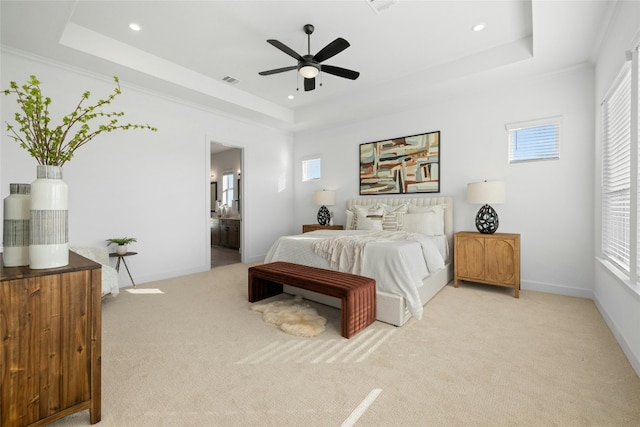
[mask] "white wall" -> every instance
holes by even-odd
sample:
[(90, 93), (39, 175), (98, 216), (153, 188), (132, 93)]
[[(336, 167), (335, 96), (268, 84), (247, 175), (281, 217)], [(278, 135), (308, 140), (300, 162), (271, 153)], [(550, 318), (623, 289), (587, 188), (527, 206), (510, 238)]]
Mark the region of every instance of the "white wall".
[(596, 69), (595, 99), (594, 106), (596, 118), (595, 158), (594, 191), (595, 196), (594, 209), (595, 213), (594, 224), (596, 240), (594, 251), (596, 257), (594, 293), (597, 306), (613, 332), (636, 372), (640, 375), (640, 289), (637, 284), (628, 284), (604, 264), (597, 259), (600, 252), (600, 238), (602, 230), (600, 225), (601, 215), (600, 181), (601, 147), (600, 139), (602, 124), (600, 113), (600, 104), (619, 72), (625, 61), (625, 52), (640, 42), (640, 2), (618, 2), (618, 11), (611, 24), (605, 40), (601, 47)]
[[(224, 115), (180, 103), (127, 86), (126, 82), (122, 82), (123, 93), (113, 104), (114, 109), (125, 111), (125, 121), (148, 123), (159, 128), (158, 132), (140, 131), (116, 132), (102, 135), (78, 150), (76, 156), (64, 166), (64, 179), (70, 188), (70, 245), (103, 245), (107, 237), (134, 236), (139, 240), (131, 249), (140, 253), (128, 260), (136, 283), (140, 283), (209, 269), (210, 141), (244, 148), (245, 169), (242, 174), (245, 185), (243, 258), (248, 261), (261, 259), (277, 236), (288, 233), (292, 217), (292, 201), (291, 168), (292, 134), (233, 119)], [(2, 51), (1, 86), (6, 89), (12, 80), (22, 84), (30, 74), (35, 74), (42, 82), (41, 89), (54, 100), (51, 109), (53, 122), (74, 108), (84, 90), (90, 90), (94, 101), (111, 92), (113, 85), (111, 78), (89, 75)], [(0, 195), (7, 197), (11, 182), (32, 182), (35, 178), (35, 161), (12, 140), (3, 135), (0, 147)], [(17, 104), (12, 97), (2, 96), (2, 123), (12, 120)], [(268, 209), (269, 218), (279, 218), (265, 226), (265, 214)], [(129, 279), (121, 271), (121, 285), (129, 285)]]
[[(506, 182), (507, 204), (495, 206), (500, 218), (500, 232), (521, 233), (521, 278), (523, 288), (591, 298), (593, 286), (592, 184), (593, 180), (593, 70), (588, 66), (553, 75), (529, 80), (502, 81), (500, 85), (489, 86), (481, 85), (475, 90), (451, 91), (444, 97), (426, 98), (423, 107), (321, 131), (296, 134), (294, 171), (296, 183), (295, 198), (300, 201), (295, 218), (296, 230), (302, 223), (314, 223), (317, 209), (312, 202), (312, 191), (322, 188), (336, 190), (335, 223), (344, 224), (345, 199), (359, 196), (358, 144), (430, 131), (441, 130), (441, 194), (454, 196), (454, 227), (456, 231), (475, 230), (474, 218), (479, 206), (466, 203), (466, 183), (487, 179), (500, 179)], [(505, 123), (558, 115), (563, 117), (561, 160), (508, 165), (508, 143)], [(322, 161), (322, 178), (320, 182), (300, 183), (300, 160), (312, 154), (320, 154)]]

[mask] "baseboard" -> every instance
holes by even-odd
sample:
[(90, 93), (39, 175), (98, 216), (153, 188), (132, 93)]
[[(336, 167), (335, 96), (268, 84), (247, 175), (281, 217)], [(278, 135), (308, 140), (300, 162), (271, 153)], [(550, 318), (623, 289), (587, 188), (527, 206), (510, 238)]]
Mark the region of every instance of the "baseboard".
[(604, 307), (600, 302), (596, 296), (593, 300), (602, 317), (622, 349), (627, 359), (636, 373), (637, 376), (640, 377), (640, 361), (633, 352), (624, 336), (620, 331), (615, 322)]
[(561, 295), (584, 298), (594, 300), (594, 295), (593, 290), (576, 288), (561, 285), (532, 281), (521, 281), (521, 290), (528, 290), (537, 291)]

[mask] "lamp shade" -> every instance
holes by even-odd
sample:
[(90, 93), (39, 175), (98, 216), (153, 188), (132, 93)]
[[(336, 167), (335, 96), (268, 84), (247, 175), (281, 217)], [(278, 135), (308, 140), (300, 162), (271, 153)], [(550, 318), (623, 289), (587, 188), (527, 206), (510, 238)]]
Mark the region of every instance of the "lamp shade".
[(322, 206), (331, 206), (335, 204), (335, 191), (323, 190), (321, 191), (315, 191), (313, 197), (315, 205)]
[(304, 65), (299, 69), (299, 73), (305, 78), (315, 78), (319, 73), (319, 69), (316, 67), (312, 65)]
[(501, 181), (482, 181), (484, 182), (469, 183), (467, 187), (467, 199), (470, 204), (498, 204), (505, 203), (505, 184)]

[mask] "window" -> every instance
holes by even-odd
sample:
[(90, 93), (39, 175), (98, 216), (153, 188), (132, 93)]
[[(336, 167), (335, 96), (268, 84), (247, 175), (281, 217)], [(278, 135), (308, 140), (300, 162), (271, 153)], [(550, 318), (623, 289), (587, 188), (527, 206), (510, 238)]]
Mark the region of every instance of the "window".
[(234, 192), (234, 173), (223, 173), (222, 181), (223, 181), (222, 199), (222, 203), (229, 207), (233, 206)]
[(633, 283), (638, 281), (638, 267), (640, 263), (638, 245), (640, 240), (638, 234), (638, 208), (639, 192), (638, 172), (640, 165), (638, 142), (639, 101), (640, 95), (638, 88), (638, 53), (637, 49), (629, 56), (631, 60), (626, 63), (601, 104), (602, 122), (602, 181), (601, 185), (602, 203), (602, 236), (601, 256), (626, 274)]
[(313, 180), (317, 180), (321, 178), (321, 158), (315, 158), (302, 161), (302, 181), (304, 182)]
[(543, 119), (505, 125), (509, 134), (509, 163), (513, 163), (540, 160), (557, 160), (559, 157), (559, 146), (561, 118), (558, 117)]
[(631, 163), (631, 141), (630, 137), (631, 111), (631, 67), (627, 63), (621, 74), (602, 104), (602, 118), (603, 124), (602, 139), (602, 255), (628, 273), (630, 269), (630, 243)]

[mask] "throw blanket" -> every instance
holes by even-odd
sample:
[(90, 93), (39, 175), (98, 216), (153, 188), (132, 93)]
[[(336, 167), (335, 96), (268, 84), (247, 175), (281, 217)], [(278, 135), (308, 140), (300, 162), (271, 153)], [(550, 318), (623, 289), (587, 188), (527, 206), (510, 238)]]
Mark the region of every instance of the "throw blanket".
[(414, 234), (402, 231), (374, 231), (364, 234), (344, 236), (337, 236), (316, 241), (312, 245), (313, 251), (318, 255), (328, 260), (331, 268), (338, 271), (350, 273), (358, 275), (362, 275), (362, 261), (365, 248), (369, 243), (398, 240), (406, 240)]

